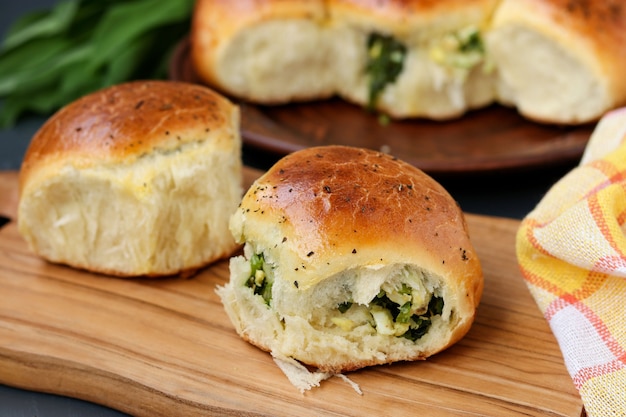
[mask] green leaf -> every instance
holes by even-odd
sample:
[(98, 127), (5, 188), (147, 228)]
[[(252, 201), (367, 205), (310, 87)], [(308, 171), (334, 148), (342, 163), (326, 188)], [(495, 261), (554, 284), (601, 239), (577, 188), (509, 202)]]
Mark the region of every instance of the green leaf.
[(429, 318), (422, 318), (418, 317), (415, 319), (410, 321), (410, 325), (409, 330), (402, 336), (415, 342), (426, 334), (430, 328), (432, 323)]
[(52, 39), (43, 39), (31, 42), (20, 48), (12, 50), (5, 54), (0, 54), (0, 74), (4, 74), (0, 78), (0, 95), (4, 95), (13, 94), (20, 91), (22, 86), (31, 84), (33, 77), (37, 78), (40, 74), (42, 70), (50, 70), (50, 64), (57, 60), (66, 52), (71, 49), (71, 41), (54, 38)]
[(164, 2), (160, 0), (64, 0), (48, 12), (36, 12), (24, 16), (14, 25), (4, 42), (4, 48), (0, 50), (0, 125), (13, 124), (21, 114), (26, 112), (47, 113), (99, 88), (134, 79), (164, 78), (168, 61), (175, 46), (189, 30), (194, 0), (177, 0)]
[(442, 297), (432, 296), (431, 300), (429, 301), (428, 310), (431, 316), (440, 315), (442, 314), (444, 305), (444, 301)]
[(105, 85), (112, 85), (123, 81), (129, 78), (136, 71), (139, 64), (137, 57), (141, 55), (142, 57), (151, 44), (151, 38), (148, 36), (142, 36), (138, 38), (129, 40), (125, 46), (121, 53), (112, 58), (107, 66), (107, 70), (103, 80)]
[(103, 19), (95, 29), (92, 41), (98, 53), (90, 65), (97, 67), (122, 51), (132, 39), (147, 31), (169, 23), (186, 19), (191, 13), (193, 2), (189, 0), (168, 1), (164, 2), (160, 0), (138, 0), (130, 3), (120, 4), (110, 9)]
[(40, 89), (47, 84), (53, 83), (58, 85), (61, 79), (65, 74), (67, 66), (83, 61), (90, 53), (89, 45), (84, 47), (72, 49), (68, 47), (58, 50), (65, 53), (59, 53), (57, 59), (51, 59), (36, 66), (25, 68), (19, 72), (14, 72), (11, 76), (4, 79), (0, 79), (0, 94), (23, 94), (27, 95), (35, 91)]
[(403, 71), (404, 62), (407, 52), (406, 46), (391, 36), (384, 35), (376, 33), (371, 33), (367, 40), (368, 59), (365, 70), (368, 77), (369, 91), (367, 108), (373, 111), (380, 95), (388, 84), (394, 83), (399, 75)]
[(261, 254), (253, 254), (250, 260), (251, 268), (251, 276), (254, 276), (257, 270), (259, 270), (263, 269), (264, 261), (264, 256), (261, 252)]
[(101, 71), (88, 69), (86, 65), (93, 53), (95, 53), (91, 45), (87, 44), (77, 49), (77, 55), (73, 57), (67, 55), (67, 59), (59, 70), (62, 74), (59, 78), (56, 93), (59, 97), (59, 107), (79, 97), (87, 92), (96, 90), (106, 85), (102, 79)]
[(8, 50), (16, 47), (36, 38), (50, 36), (65, 30), (68, 28), (78, 9), (79, 5), (79, 0), (68, 0), (58, 3), (49, 13), (41, 14), (35, 14), (30, 17), (26, 17), (23, 21), (19, 21), (9, 32), (3, 43), (3, 48)]
[(345, 301), (347, 302), (340, 303), (337, 308), (342, 313), (344, 313), (349, 310), (353, 303), (349, 301)]
[(43, 114), (44, 113), (49, 113), (56, 109), (58, 104), (58, 100), (57, 97), (52, 90), (41, 90), (30, 96), (12, 96), (6, 99), (4, 108), (2, 112), (0, 112), (0, 127), (7, 127), (13, 125), (20, 114), (28, 112)]
[(412, 305), (411, 302), (407, 302), (401, 306), (395, 320), (398, 323), (408, 323), (412, 315), (411, 313), (411, 309)]
[[(46, 10), (39, 10), (31, 12), (20, 17), (10, 26), (5, 36), (9, 38), (13, 34), (23, 30), (29, 26), (37, 24), (40, 20), (46, 18), (50, 12)], [(6, 41), (6, 37), (3, 43), (3, 45)], [(1, 46), (4, 48), (4, 45)]]

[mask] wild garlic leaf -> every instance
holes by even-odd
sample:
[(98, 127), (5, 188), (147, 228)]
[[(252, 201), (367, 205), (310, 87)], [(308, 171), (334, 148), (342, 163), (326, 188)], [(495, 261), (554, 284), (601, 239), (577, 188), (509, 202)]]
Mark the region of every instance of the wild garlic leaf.
[(406, 46), (391, 36), (377, 33), (371, 33), (367, 40), (368, 59), (365, 70), (368, 77), (369, 91), (367, 108), (371, 111), (375, 109), (379, 97), (388, 84), (393, 84), (403, 70), (404, 62), (407, 51)]
[(107, 66), (107, 70), (103, 80), (105, 84), (110, 85), (118, 83), (130, 77), (137, 69), (138, 63), (136, 59), (137, 56), (142, 56), (147, 50), (151, 43), (151, 37), (147, 36), (141, 36), (134, 39), (130, 39), (122, 50), (110, 60)]
[(98, 53), (89, 64), (93, 66), (101, 65), (119, 53), (133, 39), (162, 25), (183, 19), (190, 14), (193, 6), (193, 1), (189, 0), (164, 1), (160, 0), (136, 0), (136, 1), (117, 5), (109, 9), (94, 31), (92, 42)]
[(48, 87), (48, 89), (42, 89), (29, 96), (25, 95), (9, 96), (5, 101), (3, 109), (0, 113), (0, 126), (9, 126), (15, 123), (20, 114), (27, 111), (44, 114), (49, 113), (56, 109), (58, 104), (58, 99), (53, 88)]
[(41, 19), (44, 19), (48, 16), (49, 12), (45, 10), (37, 10), (23, 15), (10, 25), (5, 35), (5, 37), (0, 44), (0, 51), (7, 49), (6, 44), (8, 38), (12, 36), (16, 33), (23, 30), (29, 26), (37, 24)]
[(0, 55), (0, 95), (5, 95), (18, 93), (27, 87), (26, 91), (35, 87), (30, 81), (41, 77), (41, 72), (50, 68), (50, 64), (59, 59), (73, 47), (71, 41), (55, 38), (49, 39), (39, 39), (26, 44), (5, 54)]
[(79, 4), (79, 0), (67, 0), (59, 3), (48, 13), (42, 13), (26, 15), (15, 24), (9, 31), (3, 43), (3, 49), (7, 50), (16, 47), (36, 38), (50, 36), (67, 29), (76, 14)]
[(95, 71), (89, 71), (85, 64), (95, 52), (92, 45), (88, 44), (84, 44), (76, 48), (70, 53), (66, 54), (58, 63), (59, 66), (54, 69), (58, 75), (58, 80), (54, 83), (57, 87), (56, 92), (60, 100), (66, 103), (81, 96), (83, 91), (92, 91), (105, 85)]
[(11, 29), (0, 52), (0, 127), (10, 126), (23, 114), (29, 112), (47, 114), (81, 96), (110, 85), (134, 79), (163, 78), (173, 49), (189, 30), (194, 0), (64, 0), (51, 10), (44, 12), (36, 12), (23, 16)]

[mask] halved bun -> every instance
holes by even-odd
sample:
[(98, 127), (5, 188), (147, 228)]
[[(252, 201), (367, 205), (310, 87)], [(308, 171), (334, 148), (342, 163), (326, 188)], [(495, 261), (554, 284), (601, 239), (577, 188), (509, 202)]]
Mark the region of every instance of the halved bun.
[(481, 266), (470, 241), (462, 211), (446, 190), (420, 170), (389, 155), (369, 150), (338, 146), (308, 148), (284, 157), (251, 186), (231, 220), (231, 229), (236, 240), (244, 244), (245, 255), (231, 258), (231, 281), (217, 290), (240, 337), (280, 358), (293, 359), (324, 372), (336, 373), (396, 361), (424, 359), (450, 346), (464, 336), (472, 324), (483, 287)]
[(224, 98), (205, 87), (190, 84), (160, 81), (138, 81), (115, 86), (93, 93), (66, 106), (50, 118), (33, 137), (21, 167), (18, 221), (19, 231), (37, 254), (49, 260), (92, 271), (121, 276), (186, 274), (232, 253), (237, 246), (228, 230), (228, 219), (241, 199), (241, 168), (238, 108)]
[[(196, 4), (191, 35), (191, 56), (194, 67), (201, 79), (209, 85), (237, 98), (267, 104), (314, 100), (338, 95), (354, 103), (375, 108), (397, 118), (424, 117), (443, 119), (459, 116), (468, 110), (491, 103), (495, 97), (494, 75), (484, 70), (484, 54), (478, 42), (466, 51), (460, 51), (461, 45), (481, 32), (495, 7), (497, 0), (393, 1), (379, 2), (344, 0), (322, 1), (258, 1), (236, 2), (221, 0), (200, 0)], [(370, 103), (370, 79), (366, 73), (368, 58), (376, 48), (367, 48), (373, 34), (380, 40), (394, 38), (405, 50), (403, 69), (394, 81), (389, 83), (376, 100)]]
[[(607, 111), (626, 104), (626, 9), (620, 0), (574, 2), (565, 0), (392, 0), (382, 1), (360, 0), (257, 0), (242, 2), (219, 0), (199, 0), (194, 11), (191, 35), (193, 65), (203, 82), (236, 98), (264, 104), (272, 104), (323, 99), (333, 95), (399, 119), (410, 118), (451, 119), (496, 102), (517, 108), (523, 116), (541, 122), (561, 124), (581, 124), (596, 120)], [(381, 79), (373, 74), (385, 74)]]

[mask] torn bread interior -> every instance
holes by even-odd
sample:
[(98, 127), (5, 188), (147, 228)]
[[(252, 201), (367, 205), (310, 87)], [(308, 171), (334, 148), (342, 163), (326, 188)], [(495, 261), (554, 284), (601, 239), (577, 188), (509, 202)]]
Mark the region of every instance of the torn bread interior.
[(470, 328), (482, 293), (483, 279), (480, 263), (471, 244), (462, 210), (442, 186), (418, 169), (387, 154), (363, 149), (340, 146), (325, 146), (298, 151), (283, 158), (251, 186), (231, 219), (230, 228), (236, 240), (244, 244), (243, 254), (230, 259), (230, 281), (218, 290), (228, 315), (242, 338), (279, 358), (292, 359), (323, 372), (335, 374), (372, 365), (426, 358), (452, 345), (464, 336)]

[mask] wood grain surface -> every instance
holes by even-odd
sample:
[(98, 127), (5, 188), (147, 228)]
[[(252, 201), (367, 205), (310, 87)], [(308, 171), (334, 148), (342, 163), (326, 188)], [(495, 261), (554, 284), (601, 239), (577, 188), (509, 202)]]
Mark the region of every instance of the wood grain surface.
[[(138, 416), (270, 416), (386, 416), (407, 415), (454, 416), (580, 416), (584, 408), (567, 372), (555, 340), (529, 293), (518, 271), (514, 253), (514, 235), (519, 223), (514, 220), (468, 215), (471, 235), (483, 264), (486, 285), (476, 322), (466, 337), (453, 347), (424, 361), (372, 367), (347, 374), (364, 392), (360, 396), (343, 380), (334, 376), (319, 387), (302, 394), (292, 386), (267, 354), (244, 342), (235, 334), (214, 289), (228, 280), (228, 262), (219, 262), (191, 279), (120, 279), (92, 274), (45, 262), (31, 253), (12, 222), (0, 229), (0, 383), (32, 390), (59, 394), (99, 403)], [(14, 173), (0, 173), (0, 206), (3, 215), (15, 216), (16, 177)], [(260, 172), (246, 170), (248, 183)]]

